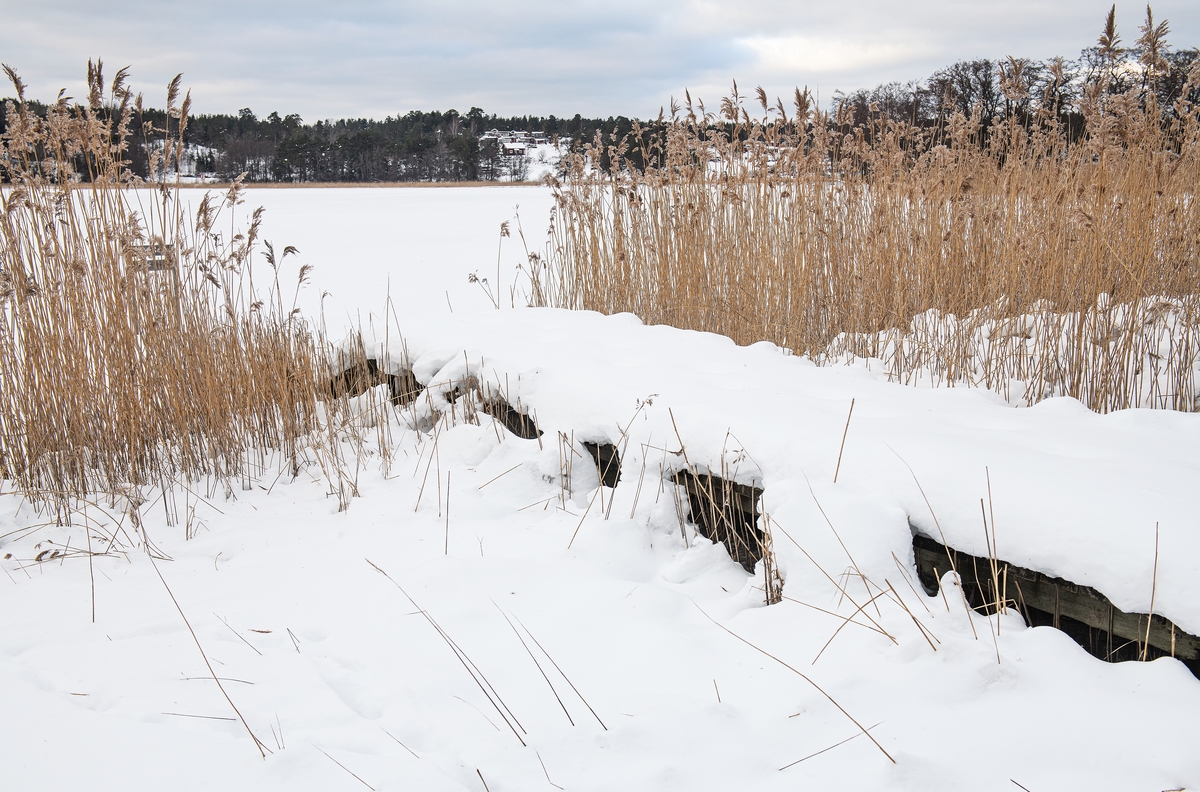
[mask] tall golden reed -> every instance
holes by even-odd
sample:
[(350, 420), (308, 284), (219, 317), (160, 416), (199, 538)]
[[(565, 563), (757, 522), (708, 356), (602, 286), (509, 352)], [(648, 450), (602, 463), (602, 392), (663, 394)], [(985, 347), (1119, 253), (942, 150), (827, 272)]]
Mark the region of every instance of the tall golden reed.
[[(1051, 395), (1070, 395), (1101, 412), (1138, 405), (1197, 410), (1197, 359), (1200, 347), (1200, 112), (1184, 98), (1164, 114), (1152, 94), (1144, 101), (1091, 88), (1081, 103), (1087, 131), (1073, 140), (1049, 99), (1023, 123), (1014, 115), (985, 128), (979, 112), (953, 115), (935, 129), (891, 120), (874, 109), (866, 124), (850, 125), (847, 114), (817, 111), (807, 91), (796, 91), (793, 116), (758, 88), (762, 117), (752, 117), (736, 85), (717, 116), (688, 104), (626, 140), (600, 139), (568, 158), (565, 176), (553, 182), (558, 210), (546, 262), (535, 261), (533, 302), (610, 313), (632, 311), (645, 321), (726, 334), (741, 344), (767, 340), (825, 362), (877, 357), (896, 380), (986, 386), (1029, 404)], [(1009, 79), (1001, 85), (1011, 102), (1028, 98), (1020, 81)], [(1199, 67), (1190, 74), (1189, 90), (1200, 84)]]
[[(18, 94), (7, 106), (8, 131), (0, 149), (0, 170), (6, 178), (0, 199), (0, 478), (11, 480), (35, 500), (60, 506), (92, 492), (121, 493), (203, 476), (226, 483), (247, 479), (277, 450), (296, 464), (302, 440), (318, 428), (318, 382), (328, 382), (323, 343), (284, 301), (277, 274), (264, 299), (255, 299), (249, 263), (258, 232), (258, 214), (245, 234), (218, 231), (218, 218), (242, 200), (238, 183), (219, 201), (205, 196), (194, 219), (184, 216), (176, 185), (165, 183), (181, 155), (191, 96), (179, 101), (178, 77), (168, 89), (168, 129), (133, 128), (142, 97), (133, 98), (123, 69), (106, 89), (101, 66), (89, 64), (89, 97), (80, 105), (61, 97), (40, 119), (26, 103), (22, 81), (11, 68), (4, 67)], [(147, 135), (156, 182), (144, 185), (131, 175), (124, 157), (133, 134)], [(267, 245), (268, 263), (277, 268), (273, 250)]]

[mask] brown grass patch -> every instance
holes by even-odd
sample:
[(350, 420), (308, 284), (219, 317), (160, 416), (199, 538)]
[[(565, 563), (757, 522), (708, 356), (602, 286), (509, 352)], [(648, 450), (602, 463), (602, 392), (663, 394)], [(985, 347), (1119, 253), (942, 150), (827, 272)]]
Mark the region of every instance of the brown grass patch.
[(918, 128), (875, 113), (864, 125), (851, 126), (843, 116), (816, 111), (807, 92), (797, 91), (793, 117), (759, 90), (762, 117), (752, 117), (736, 87), (717, 115), (688, 107), (625, 140), (597, 140), (566, 159), (567, 175), (554, 185), (558, 206), (547, 262), (534, 261), (534, 303), (607, 312), (631, 311), (647, 322), (722, 333), (743, 344), (767, 340), (825, 362), (877, 357), (895, 380), (986, 386), (1029, 404), (1052, 395), (1070, 395), (1100, 412), (1134, 406), (1197, 410), (1197, 360), (1200, 344), (1200, 114), (1184, 99), (1164, 114), (1151, 91), (1146, 101), (1091, 91), (1081, 104), (1087, 131), (1073, 140), (1054, 106), (984, 126), (979, 115), (954, 114), (936, 128)]
[[(243, 200), (244, 185), (235, 182), (221, 196), (205, 195), (194, 218), (183, 215), (177, 184), (143, 184), (130, 174), (122, 158), (138, 108), (121, 71), (107, 87), (99, 64), (89, 64), (89, 96), (85, 105), (58, 101), (41, 120), (25, 105), (20, 78), (6, 67), (20, 98), (8, 106), (9, 129), (0, 152), (0, 166), (10, 184), (0, 197), (0, 478), (11, 480), (35, 501), (56, 504), (69, 520), (69, 503), (92, 492), (126, 495), (132, 510), (141, 503), (140, 489), (205, 477), (229, 489), (235, 481), (244, 487), (269, 466), (296, 471), (315, 460), (344, 505), (354, 490), (345, 478), (340, 435), (350, 422), (346, 401), (326, 394), (335, 359), (323, 338), (294, 308), (294, 296), (308, 273), (302, 266), (297, 284), (281, 284), (280, 267), (293, 251), (263, 244), (271, 271), (256, 283), (250, 257), (258, 245), (259, 211), (243, 233), (221, 216)], [(154, 140), (151, 171), (166, 174), (180, 157), (190, 98), (180, 100), (177, 80), (168, 88), (168, 130), (145, 127), (136, 132)]]

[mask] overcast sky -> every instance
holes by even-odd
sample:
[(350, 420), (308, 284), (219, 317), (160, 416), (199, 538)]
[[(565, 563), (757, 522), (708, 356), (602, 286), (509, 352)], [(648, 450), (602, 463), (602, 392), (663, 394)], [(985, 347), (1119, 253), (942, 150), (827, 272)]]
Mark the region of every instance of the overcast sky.
[[(972, 58), (1077, 56), (1081, 48), (1095, 44), (1110, 0), (983, 0), (745, 0), (722, 2), (631, 0), (535, 2), (524, 0), (392, 0), (327, 2), (267, 0), (210, 0), (203, 2), (0, 0), (0, 61), (16, 68), (37, 98), (52, 98), (60, 88), (82, 97), (87, 58), (103, 57), (107, 75), (128, 64), (149, 105), (162, 106), (165, 82), (180, 71), (193, 96), (194, 112), (233, 112), (248, 106), (259, 114), (298, 112), (306, 121), (345, 117), (383, 117), (413, 110), (481, 107), (496, 114), (651, 116), (686, 88), (714, 105), (735, 78), (745, 92), (760, 84), (772, 95), (789, 96), (796, 85), (818, 89), (824, 105), (836, 89), (851, 90), (884, 82), (923, 79), (940, 66)], [(1155, 18), (1171, 22), (1170, 43), (1179, 48), (1200, 45), (1200, 0), (1155, 1)], [(1117, 7), (1118, 25), (1126, 43), (1135, 41), (1145, 6), (1125, 2)]]

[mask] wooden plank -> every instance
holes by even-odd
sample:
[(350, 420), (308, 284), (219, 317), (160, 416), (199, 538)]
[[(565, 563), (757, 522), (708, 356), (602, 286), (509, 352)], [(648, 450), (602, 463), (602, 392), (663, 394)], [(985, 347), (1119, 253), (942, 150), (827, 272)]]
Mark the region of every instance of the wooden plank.
[[(1188, 661), (1190, 666), (1200, 660), (1200, 638), (1185, 632), (1157, 613), (1150, 620), (1149, 637), (1147, 641), (1147, 614), (1124, 613), (1114, 606), (1108, 598), (1095, 589), (997, 560), (996, 564), (1002, 576), (1007, 572), (1007, 596), (1025, 607), (1075, 620), (1091, 628), (1107, 632), (1120, 642), (1147, 643), (1164, 654)], [(944, 547), (941, 543), (914, 532), (914, 553), (919, 578), (929, 594), (937, 593), (938, 577), (952, 569), (951, 555), (965, 590), (976, 589), (983, 599), (992, 599), (992, 560), (973, 556)], [(973, 603), (977, 609), (983, 609), (984, 602)]]

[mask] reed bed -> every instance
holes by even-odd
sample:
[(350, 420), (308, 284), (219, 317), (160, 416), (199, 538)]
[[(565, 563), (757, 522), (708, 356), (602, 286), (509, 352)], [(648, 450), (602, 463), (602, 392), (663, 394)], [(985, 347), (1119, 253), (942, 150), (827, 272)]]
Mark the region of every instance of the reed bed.
[[(598, 138), (566, 159), (565, 175), (551, 182), (558, 205), (545, 260), (534, 257), (532, 303), (576, 309), (634, 313), (645, 321), (724, 334), (743, 344), (767, 340), (826, 364), (871, 358), (898, 381), (989, 386), (1026, 405), (1050, 396), (1073, 396), (1099, 412), (1139, 406), (1196, 411), (1200, 320), (1200, 112), (1185, 98), (1164, 109), (1154, 95), (1110, 95), (1092, 86), (1079, 103), (1085, 130), (1072, 133), (1052, 94), (1032, 105), (1012, 63), (1002, 89), (1010, 103), (1038, 108), (984, 124), (980, 112), (952, 114), (935, 126), (918, 126), (890, 118), (874, 107), (865, 124), (851, 125), (849, 111), (818, 111), (809, 92), (797, 90), (791, 112), (758, 88), (756, 102), (733, 91), (716, 115), (690, 101), (622, 140)], [(1200, 85), (1197, 67), (1184, 94)]]
[(143, 184), (130, 174), (122, 157), (132, 134), (160, 137), (151, 172), (170, 173), (181, 152), (191, 98), (179, 99), (178, 78), (168, 90), (168, 130), (135, 125), (142, 98), (131, 95), (124, 70), (107, 87), (99, 64), (89, 64), (89, 97), (77, 105), (63, 97), (40, 119), (25, 105), (23, 85), (14, 71), (5, 67), (19, 98), (8, 106), (9, 129), (0, 149), (0, 172), (4, 177), (0, 228), (0, 478), (11, 481), (36, 502), (62, 509), (91, 493), (124, 494), (136, 508), (142, 487), (162, 487), (197, 479), (245, 486), (271, 463), (294, 472), (315, 454), (326, 472), (344, 467), (335, 437), (324, 443), (337, 402), (319, 403), (331, 369), (328, 346), (292, 307), (294, 296), (278, 281), (283, 255), (264, 245), (272, 277), (256, 285), (250, 259), (258, 242), (258, 214), (243, 234), (221, 218), (242, 200), (240, 182), (219, 197), (205, 196), (194, 218), (183, 214), (176, 184)]

